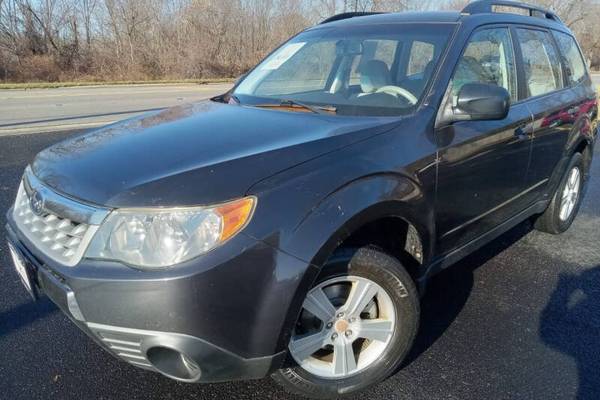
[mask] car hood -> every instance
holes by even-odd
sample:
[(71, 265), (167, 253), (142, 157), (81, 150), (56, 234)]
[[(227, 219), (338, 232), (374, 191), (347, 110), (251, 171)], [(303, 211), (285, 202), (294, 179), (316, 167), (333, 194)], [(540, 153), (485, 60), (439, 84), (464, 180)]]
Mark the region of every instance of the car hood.
[(254, 183), (298, 164), (379, 133), (387, 131), (393, 123), (389, 118), (340, 117), (300, 112), (269, 110), (207, 101), (164, 110), (128, 120), (61, 142), (41, 152), (34, 160), (32, 168), (36, 176), (59, 193), (94, 204), (113, 207), (177, 206), (212, 204), (243, 196)]

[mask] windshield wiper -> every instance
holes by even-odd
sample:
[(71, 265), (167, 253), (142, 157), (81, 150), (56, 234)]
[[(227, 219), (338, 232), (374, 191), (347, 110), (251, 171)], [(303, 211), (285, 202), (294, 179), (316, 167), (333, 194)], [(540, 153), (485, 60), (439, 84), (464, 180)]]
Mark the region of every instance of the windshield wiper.
[(294, 100), (288, 99), (284, 99), (277, 103), (270, 103), (253, 105), (254, 107), (267, 108), (298, 108), (307, 110), (314, 113), (321, 114), (337, 114), (337, 108), (333, 106), (324, 106), (310, 105)]

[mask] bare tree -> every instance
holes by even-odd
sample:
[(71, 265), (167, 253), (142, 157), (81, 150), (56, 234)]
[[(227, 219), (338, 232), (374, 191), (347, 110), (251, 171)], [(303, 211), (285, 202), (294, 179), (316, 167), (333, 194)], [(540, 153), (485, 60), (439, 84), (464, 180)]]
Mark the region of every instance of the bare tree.
[[(7, 81), (95, 79), (99, 80), (224, 77), (236, 76), (248, 69), (280, 43), (292, 35), (336, 13), (356, 11), (403, 11), (445, 9), (461, 10), (469, 0), (322, 0), (0, 0), (0, 79)], [(587, 57), (594, 67), (600, 67), (600, 25), (596, 21), (600, 15), (600, 4), (595, 0), (532, 0), (556, 11), (577, 36)]]

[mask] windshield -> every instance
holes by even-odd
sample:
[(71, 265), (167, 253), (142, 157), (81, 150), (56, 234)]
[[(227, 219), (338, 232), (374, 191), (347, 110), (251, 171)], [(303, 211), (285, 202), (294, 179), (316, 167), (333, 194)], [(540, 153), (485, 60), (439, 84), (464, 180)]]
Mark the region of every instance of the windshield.
[(341, 115), (371, 115), (378, 116), (407, 114), (413, 112), (425, 91), (453, 29), (453, 24), (380, 24), (376, 25), (337, 28), (323, 27), (303, 32), (282, 46), (251, 71), (236, 88), (231, 96), (240, 104), (252, 106), (280, 107), (289, 111), (301, 110), (299, 105), (314, 111), (316, 107)]

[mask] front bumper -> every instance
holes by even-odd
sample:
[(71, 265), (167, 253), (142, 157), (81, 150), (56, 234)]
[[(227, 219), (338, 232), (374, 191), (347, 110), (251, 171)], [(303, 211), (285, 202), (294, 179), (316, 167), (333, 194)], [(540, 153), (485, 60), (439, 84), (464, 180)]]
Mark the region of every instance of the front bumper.
[(65, 312), (75, 324), (111, 354), (136, 366), (156, 371), (175, 379), (191, 382), (212, 382), (259, 378), (265, 376), (282, 365), (286, 352), (288, 312), (302, 276), (309, 267), (306, 263), (242, 234), (238, 235), (226, 245), (198, 259), (169, 270), (144, 272), (115, 263), (84, 260), (74, 267), (64, 267), (44, 258), (15, 227), (9, 211), (7, 228), (8, 239), (31, 267), (35, 285)]

